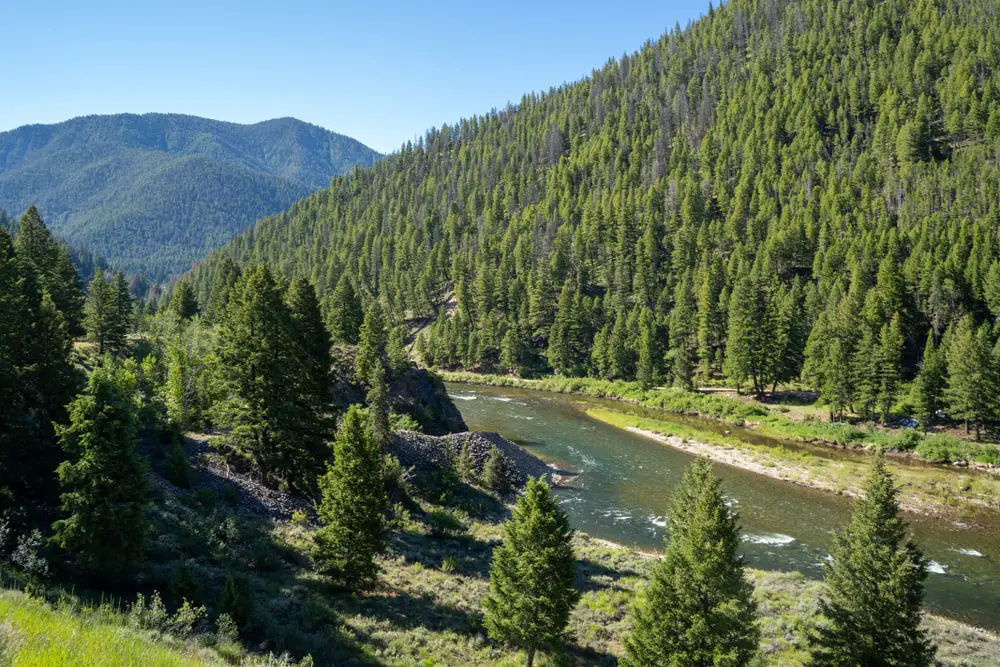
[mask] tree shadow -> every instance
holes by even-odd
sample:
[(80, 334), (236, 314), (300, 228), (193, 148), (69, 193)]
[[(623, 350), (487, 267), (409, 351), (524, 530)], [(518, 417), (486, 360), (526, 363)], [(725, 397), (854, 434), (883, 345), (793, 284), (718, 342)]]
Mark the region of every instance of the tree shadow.
[(429, 593), (417, 595), (394, 588), (388, 588), (376, 594), (357, 598), (343, 605), (342, 612), (359, 614), (388, 623), (394, 628), (408, 630), (420, 627), (434, 632), (449, 631), (465, 635), (473, 635), (482, 631), (482, 615), (479, 611), (469, 612), (435, 601), (433, 594)]
[(480, 541), (468, 535), (460, 535), (448, 537), (439, 537), (409, 533), (394, 533), (390, 540), (390, 548), (410, 561), (418, 563), (428, 569), (438, 569), (446, 559), (451, 559), (456, 572), (462, 576), (482, 578), (488, 578), (494, 544)]
[(620, 580), (626, 577), (641, 577), (640, 573), (632, 569), (613, 569), (594, 561), (586, 559), (581, 559), (577, 561), (575, 573), (575, 588), (582, 592), (591, 592), (603, 590), (631, 590), (632, 586), (621, 585)]

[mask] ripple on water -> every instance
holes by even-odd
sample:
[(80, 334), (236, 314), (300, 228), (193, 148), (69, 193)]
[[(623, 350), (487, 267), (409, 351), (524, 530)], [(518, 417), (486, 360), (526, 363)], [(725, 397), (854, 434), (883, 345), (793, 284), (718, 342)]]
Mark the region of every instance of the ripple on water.
[(667, 524), (665, 518), (660, 516), (654, 515), (649, 515), (649, 521), (655, 526), (661, 528), (665, 528)]
[(936, 561), (932, 560), (928, 562), (927, 568), (928, 572), (936, 574), (942, 575), (946, 574), (947, 566), (941, 564)]
[(962, 548), (952, 548), (951, 551), (963, 555), (971, 557), (979, 558), (983, 558), (984, 554), (974, 549)]
[(750, 534), (742, 535), (742, 540), (748, 543), (772, 546), (785, 546), (796, 542), (795, 538), (791, 536), (777, 533), (767, 533), (762, 535)]
[(624, 521), (628, 521), (632, 519), (632, 511), (621, 509), (614, 509), (606, 510), (603, 514), (604, 517), (613, 519), (611, 520), (616, 523)]
[(476, 395), (461, 394), (455, 393), (451, 393), (450, 396), (451, 398), (461, 400), (468, 401), (477, 400), (479, 397)]

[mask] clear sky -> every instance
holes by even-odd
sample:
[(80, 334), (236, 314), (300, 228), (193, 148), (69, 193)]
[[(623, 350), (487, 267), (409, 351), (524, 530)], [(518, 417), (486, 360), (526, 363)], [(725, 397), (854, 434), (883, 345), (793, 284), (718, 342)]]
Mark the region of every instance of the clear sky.
[(431, 127), (517, 102), (523, 94), (581, 78), (611, 58), (630, 53), (678, 22), (682, 27), (708, 10), (708, 0), (622, 0), (618, 2), (507, 1), (423, 2), (263, 0), (90, 1), (0, 0), (0, 23), (7, 38), (0, 73), (0, 131), (32, 123), (54, 123), (85, 114), (175, 112), (245, 123), (289, 115), (355, 138), (380, 151), (389, 152)]

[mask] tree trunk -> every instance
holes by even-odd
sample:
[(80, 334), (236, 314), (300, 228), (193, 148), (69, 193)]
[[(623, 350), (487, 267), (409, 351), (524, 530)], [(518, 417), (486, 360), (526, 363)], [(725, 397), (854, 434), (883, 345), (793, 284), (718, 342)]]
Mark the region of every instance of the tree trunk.
[(530, 646), (528, 649), (526, 664), (526, 667), (532, 667), (536, 650), (534, 646)]

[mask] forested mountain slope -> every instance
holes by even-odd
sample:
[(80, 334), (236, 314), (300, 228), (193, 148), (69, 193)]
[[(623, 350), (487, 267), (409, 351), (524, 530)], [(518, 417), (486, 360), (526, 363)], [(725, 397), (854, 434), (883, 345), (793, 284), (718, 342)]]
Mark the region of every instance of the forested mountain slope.
[(172, 114), (121, 115), (81, 117), (55, 125), (31, 125), (0, 134), (0, 207), (17, 214), (35, 202), (53, 229), (73, 245), (86, 247), (106, 257), (113, 265), (159, 278), (190, 268), (190, 264), (264, 216), (274, 214), (317, 189), (328, 186), (332, 176), (345, 173), (356, 165), (371, 166), (379, 154), (352, 139), (288, 117), (248, 126)]
[[(915, 374), (930, 331), (934, 350), (951, 328), (972, 353), (989, 358), (996, 337), (989, 327), (1000, 311), (1000, 9), (992, 0), (939, 1), (733, 0), (684, 30), (676, 29), (574, 84), (527, 97), (505, 110), (443, 126), (372, 167), (334, 180), (331, 186), (256, 226), (215, 256), (270, 261), (289, 274), (308, 275), (328, 298), (342, 274), (361, 281), (364, 292), (382, 296), (392, 312), (424, 317), (455, 304), (419, 342), (427, 362), (441, 365), (674, 382), (683, 386), (712, 379), (763, 388), (801, 376), (826, 394), (835, 413), (849, 405), (870, 416), (894, 401), (900, 382)], [(209, 261), (194, 273), (202, 295), (208, 295), (219, 261)]]

